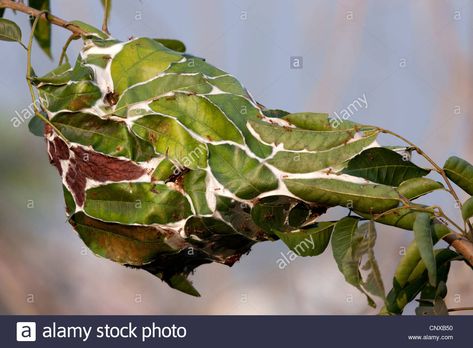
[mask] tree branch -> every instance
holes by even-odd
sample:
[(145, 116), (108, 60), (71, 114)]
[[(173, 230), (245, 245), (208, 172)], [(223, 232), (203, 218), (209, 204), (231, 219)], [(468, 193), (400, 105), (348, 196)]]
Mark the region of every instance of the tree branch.
[(473, 307), (459, 307), (457, 308), (450, 308), (449, 307), (448, 312), (465, 311), (473, 311)]
[(467, 239), (463, 237), (458, 234), (447, 234), (443, 239), (455, 249), (458, 253), (462, 255), (471, 267), (473, 267), (473, 244)]
[(77, 26), (51, 14), (40, 11), (31, 7), (27, 6), (22, 3), (9, 0), (0, 0), (0, 8), (7, 8), (27, 14), (34, 17), (39, 17), (48, 21), (52, 24), (62, 27), (70, 31), (76, 35), (81, 36), (87, 34), (86, 32)]

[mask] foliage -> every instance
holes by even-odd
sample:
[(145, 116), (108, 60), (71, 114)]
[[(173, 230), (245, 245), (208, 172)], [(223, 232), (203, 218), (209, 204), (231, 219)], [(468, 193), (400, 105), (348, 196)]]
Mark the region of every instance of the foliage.
[[(32, 74), (28, 80), (43, 103), (29, 126), (33, 134), (46, 137), (51, 163), (56, 166), (62, 179), (68, 219), (86, 245), (99, 256), (152, 273), (172, 287), (195, 296), (200, 295), (187, 278), (199, 265), (211, 262), (232, 265), (256, 243), (280, 238), (297, 256), (315, 256), (323, 253), (330, 243), (335, 261), (346, 281), (365, 294), (371, 306), (375, 306), (374, 295), (384, 302), (383, 314), (398, 314), (420, 294), (419, 314), (446, 314), (444, 300), (450, 263), (465, 256), (448, 249), (433, 248), (438, 241), (453, 233), (471, 238), (472, 197), (462, 207), (463, 227), (445, 215), (440, 208), (411, 202), (438, 190), (446, 190), (458, 201), (450, 180), (469, 194), (473, 195), (473, 166), (463, 159), (451, 157), (441, 169), (420, 149), (407, 141), (408, 145), (434, 167), (425, 169), (413, 163), (407, 150), (381, 146), (375, 141), (381, 132), (405, 139), (382, 128), (346, 121), (335, 127), (329, 115), (320, 113), (293, 113), (265, 108), (256, 102), (236, 78), (199, 58), (185, 53), (185, 45), (179, 40), (139, 38), (121, 42), (108, 35), (109, 1), (103, 1), (105, 8), (103, 31), (81, 22), (71, 22), (75, 36), (81, 36), (84, 44), (74, 66), (67, 60), (41, 78)], [(393, 288), (386, 294), (374, 250), (377, 237), (375, 222), (414, 231), (414, 240), (401, 260), (393, 279)], [(28, 50), (30, 58), (33, 37), (50, 57), (51, 21), (41, 18), (32, 21), (33, 31)], [(22, 43), (20, 28), (11, 20), (0, 19), (0, 40)], [(321, 216), (331, 207), (346, 207), (350, 213), (336, 221), (322, 221)], [(35, 9), (49, 11), (49, 1), (35, 0), (28, 3)], [(446, 184), (425, 176), (439, 174)]]

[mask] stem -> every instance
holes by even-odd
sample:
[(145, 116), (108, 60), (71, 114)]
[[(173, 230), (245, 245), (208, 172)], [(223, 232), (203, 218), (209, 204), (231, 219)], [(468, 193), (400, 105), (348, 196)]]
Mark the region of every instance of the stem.
[(441, 208), (442, 207), (437, 206), (433, 206), (434, 209), (437, 209), (438, 213), (438, 217), (441, 217), (445, 219), (458, 229), (458, 230), (462, 232), (462, 234), (466, 234), (466, 232), (457, 224), (450, 218), (445, 214)]
[(400, 207), (397, 207), (376, 215), (373, 220), (376, 221), (385, 216), (386, 215), (405, 209), (409, 209), (413, 211), (421, 212), (425, 212), (433, 215), (437, 217), (443, 218), (453, 225), (453, 226), (459, 230), (456, 233), (463, 235), (465, 233), (463, 229), (445, 214), (441, 208), (437, 206), (430, 206), (425, 208), (417, 206), (413, 206), (409, 204), (407, 204)]
[[(50, 120), (42, 115), (38, 109), (35, 101), (36, 97), (31, 81), (31, 74), (32, 70), (31, 59), (32, 46), (33, 42), (34, 34), (38, 22), (42, 15), (47, 13), (43, 11), (36, 17), (33, 23), (28, 44), (27, 51), (27, 68), (26, 79), (32, 100), (33, 109), (36, 117), (40, 118), (44, 123), (52, 127), (60, 138), (67, 144), (70, 142), (66, 139), (63, 135), (50, 121)], [(37, 99), (41, 102), (40, 98)]]
[(87, 34), (86, 32), (77, 26), (66, 21), (60, 18), (47, 13), (47, 12), (37, 10), (31, 7), (27, 6), (20, 2), (16, 2), (9, 0), (0, 0), (0, 8), (7, 8), (24, 13), (37, 18), (41, 18), (48, 21), (52, 24), (62, 27), (72, 32), (78, 36), (81, 36)]
[[(451, 233), (445, 235), (442, 239), (450, 245), (460, 254), (465, 258), (469, 265), (473, 267), (473, 243), (469, 240), (464, 237), (462, 232), (458, 233), (453, 231), (450, 229)], [(378, 220), (385, 215), (394, 212), (398, 210), (407, 209), (412, 209), (413, 211), (417, 211), (431, 213), (438, 217), (442, 217), (446, 219), (450, 223), (461, 231), (463, 231), (454, 221), (449, 218), (443, 213), (442, 209), (436, 206), (428, 207), (427, 208), (408, 206), (404, 206), (395, 208), (380, 214), (374, 217), (374, 221)], [(437, 220), (441, 223), (448, 227), (447, 223)]]
[[(416, 152), (427, 160), (433, 167), (436, 172), (441, 175), (446, 184), (448, 188), (447, 191), (451, 194), (459, 208), (462, 209), (462, 204), (458, 196), (444, 170), (438, 165), (420, 148), (416, 145), (404, 137), (392, 131), (378, 127), (372, 127), (378, 129), (381, 133), (389, 134), (400, 139), (411, 146)], [(464, 229), (459, 229), (465, 231), (464, 234), (467, 235), (470, 240), (473, 241), (473, 225), (468, 221), (464, 221)], [(469, 233), (466, 230), (467, 225), (469, 229)]]
[(26, 46), (20, 41), (17, 42), (26, 50), (28, 49), (27, 46)]
[(104, 0), (104, 14), (103, 18), (102, 31), (110, 35), (110, 33), (108, 30), (108, 22), (110, 10), (110, 0)]
[(448, 309), (448, 312), (465, 311), (473, 311), (473, 307), (458, 307), (456, 308), (452, 308)]
[(67, 50), (71, 42), (77, 38), (77, 35), (73, 34), (71, 34), (69, 38), (67, 40), (64, 46), (63, 46), (61, 54), (58, 65), (59, 66), (63, 64), (63, 61), (65, 58), (68, 63)]
[(438, 165), (420, 148), (416, 145), (404, 137), (392, 131), (378, 127), (373, 127), (378, 129), (381, 133), (389, 134), (400, 139), (411, 146), (417, 153), (423, 157), (434, 167), (435, 171), (441, 175), (448, 187), (448, 191), (453, 197), (460, 208), (462, 207), (462, 204), (449, 179), (446, 174), (444, 170)]

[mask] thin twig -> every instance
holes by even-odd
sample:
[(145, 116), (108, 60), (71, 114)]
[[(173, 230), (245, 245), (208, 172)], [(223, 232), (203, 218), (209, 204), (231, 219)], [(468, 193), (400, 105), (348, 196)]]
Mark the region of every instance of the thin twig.
[[(398, 138), (402, 140), (408, 144), (413, 147), (416, 152), (423, 157), (434, 167), (435, 171), (441, 175), (448, 187), (448, 191), (452, 196), (455, 199), (456, 203), (461, 210), (462, 204), (457, 194), (452, 185), (450, 180), (447, 176), (444, 169), (442, 168), (420, 148), (416, 145), (404, 137), (392, 131), (378, 127), (376, 127), (381, 133), (389, 134)], [(465, 221), (464, 224), (465, 235), (473, 242), (473, 226), (469, 221)], [(466, 228), (468, 226), (470, 231), (466, 232)]]
[(77, 39), (77, 35), (75, 34), (71, 34), (69, 38), (67, 40), (62, 49), (62, 50), (58, 65), (59, 66), (63, 64), (63, 61), (65, 58), (68, 63), (67, 50), (70, 44), (73, 40)]
[(435, 171), (441, 175), (448, 187), (448, 190), (455, 200), (460, 208), (462, 207), (462, 204), (449, 179), (443, 169), (419, 147), (404, 137), (392, 131), (378, 127), (375, 127), (382, 133), (389, 134), (400, 139), (411, 146), (417, 153), (423, 157), (434, 167)]
[(110, 0), (104, 0), (104, 11), (102, 27), (102, 31), (110, 35), (110, 33), (108, 29), (108, 22), (110, 10), (111, 3), (110, 5)]
[(7, 8), (24, 13), (37, 18), (41, 18), (48, 21), (52, 24), (62, 27), (70, 31), (79, 36), (88, 34), (82, 29), (77, 26), (66, 21), (60, 18), (43, 11), (38, 10), (31, 7), (27, 6), (21, 2), (17, 2), (6, 0), (0, 0), (0, 8)]
[(432, 207), (438, 211), (438, 217), (441, 217), (445, 219), (462, 232), (463, 235), (466, 235), (466, 231), (464, 230), (443, 212), (442, 208), (438, 206), (434, 206)]
[[(54, 129), (58, 136), (68, 144), (69, 142), (57, 128), (50, 121), (50, 120), (40, 113), (36, 104), (36, 95), (35, 95), (31, 80), (32, 80), (31, 74), (32, 72), (31, 56), (34, 33), (36, 29), (37, 24), (39, 20), (43, 14), (47, 14), (46, 11), (41, 11), (39, 15), (35, 19), (33, 23), (28, 44), (27, 51), (27, 69), (26, 78), (32, 101), (33, 109), (36, 117), (40, 118), (44, 123), (49, 125)], [(38, 99), (41, 104), (41, 100), (39, 97)]]

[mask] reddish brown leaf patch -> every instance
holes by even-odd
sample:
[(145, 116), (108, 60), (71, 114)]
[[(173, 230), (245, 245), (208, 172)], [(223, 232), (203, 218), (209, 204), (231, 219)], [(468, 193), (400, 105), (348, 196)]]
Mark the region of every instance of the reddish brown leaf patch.
[(48, 141), (48, 150), (50, 161), (58, 170), (61, 176), (63, 175), (60, 160), (68, 160), (68, 167), (65, 179), (67, 184), (75, 199), (77, 205), (82, 206), (85, 199), (85, 190), (88, 178), (100, 182), (108, 182), (106, 181), (116, 182), (137, 179), (145, 174), (146, 170), (133, 162), (128, 160), (124, 160), (104, 155), (96, 152), (92, 150), (88, 150), (81, 147), (73, 146), (69, 149), (64, 141), (57, 137), (52, 141)]
[(52, 164), (57, 168), (60, 174), (61, 176), (62, 174), (62, 169), (60, 161), (69, 159), (70, 154), (69, 153), (69, 149), (65, 143), (61, 140), (55, 137), (53, 141), (48, 141), (48, 152), (51, 165)]

